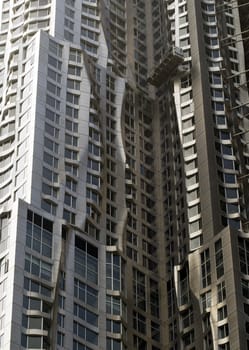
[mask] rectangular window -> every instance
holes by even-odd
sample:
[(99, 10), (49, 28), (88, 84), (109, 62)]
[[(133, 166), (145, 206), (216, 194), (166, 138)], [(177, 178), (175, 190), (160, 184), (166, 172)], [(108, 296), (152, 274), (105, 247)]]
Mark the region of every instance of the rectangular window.
[(46, 152), (44, 152), (43, 155), (43, 161), (52, 167), (57, 168), (58, 168), (58, 160), (59, 162), (58, 158), (55, 157), (51, 155)]
[(46, 97), (46, 101), (47, 105), (52, 106), (50, 107), (54, 108), (59, 111), (60, 109), (60, 101), (53, 97), (47, 94)]
[(239, 251), (240, 265), (240, 269), (243, 274), (249, 274), (249, 243), (247, 240), (240, 237), (238, 239)]
[(44, 147), (48, 149), (57, 154), (58, 154), (59, 146), (59, 144), (53, 141), (46, 137), (44, 137)]
[(95, 344), (93, 345), (98, 345), (98, 334), (95, 332), (91, 330), (86, 327), (75, 321), (74, 320), (73, 327), (73, 334), (85, 340), (90, 343)]
[(222, 281), (221, 283), (217, 285), (217, 301), (218, 303), (223, 302), (226, 298), (226, 290), (225, 281)]
[(209, 250), (208, 248), (201, 253), (201, 262), (202, 280), (202, 288), (204, 288), (211, 284), (211, 266)]
[(67, 119), (66, 120), (66, 130), (77, 133), (78, 131), (78, 123), (73, 122)]
[(138, 270), (134, 268), (133, 271), (133, 295), (134, 303), (136, 306), (144, 311), (146, 311), (146, 294), (145, 289), (146, 291), (145, 284), (145, 275), (141, 272)]
[(120, 256), (107, 252), (106, 255), (106, 283), (107, 289), (116, 290), (120, 290), (121, 284), (121, 263)]
[(245, 298), (249, 299), (249, 281), (242, 279), (241, 282), (242, 290), (242, 294)]
[(98, 327), (98, 315), (92, 312), (80, 305), (76, 303), (74, 303), (74, 316), (75, 316), (82, 320), (87, 322), (92, 325), (96, 327)]
[(73, 180), (68, 177), (66, 179), (66, 188), (67, 188), (72, 191), (75, 192), (76, 192), (77, 186), (77, 182)]
[(69, 89), (80, 90), (80, 82), (76, 80), (70, 79), (68, 79), (67, 82), (67, 88)]
[(96, 284), (98, 283), (98, 250), (96, 247), (85, 241), (76, 236), (75, 239), (75, 272), (77, 273), (88, 280), (91, 281)]
[(220, 238), (219, 240), (215, 242), (215, 253), (216, 269), (217, 279), (224, 275), (223, 255), (222, 244), (222, 242)]
[(224, 306), (218, 309), (217, 312), (217, 317), (218, 321), (220, 321), (226, 318), (227, 318), (227, 307), (225, 304)]
[(74, 281), (74, 297), (78, 299), (82, 302), (95, 308), (98, 308), (98, 291), (95, 289), (91, 287), (86, 284), (75, 278)]
[(73, 196), (67, 193), (65, 193), (64, 201), (64, 205), (65, 204), (75, 209), (76, 209), (76, 197)]
[(118, 297), (107, 295), (106, 298), (106, 311), (108, 314), (115, 315), (121, 315), (121, 306), (120, 297)]
[(65, 154), (64, 152), (65, 158), (73, 160), (78, 160), (78, 152), (74, 150), (66, 148), (65, 149)]
[(27, 223), (26, 234), (26, 245), (31, 249), (47, 257), (51, 258), (52, 254), (52, 235), (49, 231), (45, 230), (38, 226), (33, 224), (32, 223), (28, 221)]
[(56, 85), (48, 81), (47, 82), (47, 91), (48, 91), (53, 94), (59, 97), (60, 95), (60, 93), (61, 89)]
[(68, 75), (81, 76), (81, 68), (77, 66), (75, 66), (69, 65), (68, 68)]
[(139, 332), (139, 333), (146, 334), (146, 318), (144, 316), (137, 312), (133, 311), (133, 328)]
[(38, 277), (46, 280), (51, 281), (52, 273), (52, 268), (51, 264), (49, 264), (31, 255), (26, 253), (25, 258), (25, 271), (29, 272), (29, 273), (34, 275)]
[(200, 296), (200, 299), (202, 312), (205, 312), (207, 308), (210, 308), (211, 306), (212, 301), (211, 296), (211, 291), (209, 291), (205, 293)]
[(79, 103), (79, 95), (77, 95), (67, 92), (67, 94), (66, 101), (73, 104), (78, 105)]
[(228, 324), (224, 324), (226, 325), (223, 325), (219, 327), (218, 328), (218, 339), (222, 339), (228, 336), (229, 335), (229, 331)]

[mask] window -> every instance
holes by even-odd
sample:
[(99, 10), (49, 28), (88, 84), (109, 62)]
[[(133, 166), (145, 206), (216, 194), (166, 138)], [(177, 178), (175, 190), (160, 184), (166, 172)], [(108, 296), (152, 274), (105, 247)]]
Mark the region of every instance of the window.
[(90, 348), (83, 344), (75, 340), (73, 340), (73, 350), (91, 350)]
[(121, 341), (119, 340), (114, 339), (110, 338), (107, 337), (106, 342), (106, 349), (111, 350), (121, 350)]
[(50, 201), (52, 200), (49, 199), (42, 199), (41, 202), (41, 208), (47, 212), (53, 215), (56, 215), (56, 209), (57, 205)]
[(67, 7), (65, 7), (65, 15), (71, 18), (74, 18), (74, 11), (71, 9)]
[(79, 103), (79, 95), (77, 95), (67, 92), (67, 94), (66, 101), (73, 104), (78, 105)]
[(55, 138), (58, 138), (59, 136), (59, 129), (47, 123), (45, 123), (45, 132), (51, 136)]
[(78, 131), (78, 123), (76, 123), (67, 119), (66, 120), (66, 130), (77, 133)]
[(77, 273), (88, 280), (96, 284), (98, 283), (98, 249), (94, 246), (90, 244), (76, 236), (75, 239), (75, 272)]
[(68, 79), (67, 82), (67, 88), (69, 89), (80, 90), (80, 82), (76, 80)]
[(107, 203), (106, 208), (106, 213), (111, 216), (114, 217), (116, 217), (116, 213), (117, 209), (113, 206)]
[(87, 173), (87, 183), (98, 187), (100, 186), (100, 177), (89, 173)]
[(106, 255), (106, 285), (107, 289), (116, 290), (120, 290), (121, 284), (120, 286), (121, 278), (121, 265), (120, 256), (107, 252)]
[(57, 70), (61, 70), (61, 68), (62, 64), (60, 60), (58, 60), (55, 58), (49, 55), (48, 58), (48, 64), (53, 67), (57, 69)]
[(70, 75), (81, 76), (81, 68), (76, 66), (69, 65), (68, 68), (68, 74)]
[(47, 297), (51, 297), (52, 293), (52, 289), (48, 287), (46, 287), (42, 284), (36, 281), (30, 279), (26, 277), (24, 277), (24, 288), (25, 290), (37, 293)]
[(86, 327), (75, 321), (74, 320), (73, 327), (73, 334), (95, 345), (98, 345), (98, 334), (95, 332), (91, 330)]
[(54, 41), (50, 39), (49, 42), (49, 51), (55, 55), (59, 57), (63, 56), (62, 55), (62, 46), (57, 43)]
[(71, 149), (65, 148), (65, 154), (64, 152), (65, 158), (73, 160), (78, 160), (78, 151), (76, 151)]
[(44, 144), (45, 148), (46, 148), (57, 154), (58, 154), (59, 147), (58, 143), (55, 142), (46, 137), (44, 137)]
[(73, 196), (67, 193), (65, 193), (64, 202), (67, 205), (75, 209), (76, 209), (76, 197)]
[(93, 139), (94, 140), (99, 142), (100, 140), (100, 133), (92, 128), (89, 128), (89, 137)]
[(188, 269), (189, 268), (185, 267), (180, 271), (179, 272), (179, 278), (180, 302), (181, 305), (188, 304), (189, 302), (190, 295), (189, 294), (189, 274)]
[(247, 240), (240, 237), (238, 239), (239, 251), (240, 265), (241, 273), (249, 275), (249, 243)]
[(137, 350), (147, 350), (147, 342), (143, 339), (135, 335), (133, 337), (133, 348)]
[(230, 350), (230, 346), (229, 342), (226, 343), (218, 345), (218, 350)]
[(60, 118), (58, 114), (53, 111), (52, 111), (48, 109), (46, 109), (46, 113), (45, 114), (46, 118), (50, 120), (50, 121), (55, 123), (58, 124), (59, 124), (59, 118)]
[(223, 325), (219, 327), (218, 328), (218, 339), (222, 339), (228, 336), (229, 335), (229, 331), (228, 324), (224, 324), (226, 325)]
[(77, 176), (78, 174), (78, 166), (73, 164), (65, 163), (65, 171), (69, 173), (74, 176)]
[(213, 100), (212, 105), (213, 109), (216, 111), (220, 111), (224, 112), (224, 103), (220, 102), (214, 102)]
[(118, 297), (107, 295), (106, 298), (106, 311), (108, 314), (115, 315), (121, 315), (121, 302), (119, 297)]
[(242, 289), (242, 293), (245, 298), (249, 299), (249, 281), (242, 279), (241, 282)]
[(227, 307), (225, 304), (224, 306), (218, 309), (217, 312), (217, 317), (218, 321), (220, 321), (226, 318), (227, 316)]
[(37, 252), (47, 257), (51, 257), (52, 255), (52, 234), (49, 232), (36, 225), (35, 225), (28, 221), (27, 224), (26, 243), (27, 247), (28, 247)]
[(69, 29), (72, 30), (74, 29), (74, 22), (70, 20), (67, 18), (65, 18), (64, 21), (64, 26)]
[(58, 182), (58, 174), (55, 172), (54, 172), (51, 170), (44, 167), (43, 168), (43, 177), (49, 181), (52, 182)]
[(186, 347), (193, 343), (195, 339), (194, 336), (194, 330), (192, 330), (187, 333), (183, 335), (183, 343), (184, 347)]
[(222, 243), (221, 239), (215, 242), (215, 253), (216, 269), (217, 279), (224, 275), (223, 255), (222, 247)]
[(98, 306), (98, 291), (77, 279), (74, 279), (74, 297), (78, 299), (82, 302), (95, 308), (99, 307)]
[(46, 152), (43, 153), (43, 158), (44, 162), (51, 166), (51, 167), (58, 168), (58, 160), (59, 162), (58, 158), (55, 157), (51, 155)]
[(72, 191), (75, 192), (76, 192), (77, 186), (77, 182), (73, 180), (68, 177), (66, 177), (66, 188), (67, 188)]
[(86, 194), (87, 198), (99, 205), (100, 201), (100, 197), (99, 193), (93, 190), (87, 188), (87, 192)]
[(96, 171), (100, 171), (100, 162), (97, 161), (90, 158), (88, 160), (88, 168)]
[(111, 320), (107, 319), (106, 326), (106, 328), (108, 332), (117, 333), (121, 333), (121, 325), (120, 321)]
[(29, 273), (39, 277), (46, 280), (51, 281), (52, 273), (52, 269), (51, 264), (45, 262), (31, 255), (26, 253), (25, 258), (25, 271), (29, 272)]
[(79, 63), (81, 63), (81, 52), (77, 50), (71, 49), (70, 48), (69, 60)]
[(79, 110), (70, 106), (66, 105), (66, 115), (73, 118), (78, 119)]
[(91, 153), (96, 156), (100, 156), (101, 154), (101, 148), (90, 142), (89, 141), (88, 148), (89, 153)]
[(139, 333), (146, 334), (146, 318), (141, 314), (137, 312), (133, 311), (133, 328), (139, 332)]
[(222, 81), (221, 78), (221, 74), (219, 73), (214, 72), (210, 72), (210, 83), (212, 84), (221, 85)]
[(57, 109), (55, 110), (60, 110), (60, 101), (53, 97), (49, 95), (46, 95), (46, 101), (47, 105), (52, 106), (50, 107)]
[(85, 321), (90, 324), (96, 327), (98, 326), (98, 315), (90, 311), (84, 307), (76, 303), (74, 303), (74, 316), (75, 316), (84, 321)]
[[(22, 347), (29, 349), (42, 349), (43, 347), (43, 337), (41, 336), (26, 335), (22, 334), (21, 343)], [(45, 346), (45, 343), (44, 344)]]
[(64, 333), (58, 331), (57, 334), (57, 345), (62, 346), (63, 348), (64, 344), (64, 340), (65, 336)]
[(201, 253), (201, 262), (202, 280), (202, 288), (204, 288), (211, 284), (211, 264), (210, 260), (209, 249), (207, 249)]
[(60, 84), (61, 82), (61, 74), (48, 67), (48, 78), (49, 78)]
[(60, 91), (61, 89), (56, 85), (48, 81), (47, 82), (47, 91), (48, 91), (57, 96), (60, 96)]
[(150, 279), (150, 306), (151, 314), (159, 319), (160, 314), (159, 311), (159, 291), (158, 282), (153, 280), (154, 279)]
[(226, 292), (225, 281), (222, 281), (221, 283), (217, 285), (217, 301), (218, 303), (223, 302), (226, 298)]
[(134, 268), (133, 271), (133, 295), (134, 303), (136, 306), (144, 311), (146, 311), (146, 301), (145, 282), (145, 275), (141, 272), (138, 270)]
[(207, 308), (210, 308), (211, 306), (212, 299), (211, 298), (211, 291), (209, 291), (205, 293), (200, 296), (200, 300), (202, 309), (202, 312), (205, 312)]
[(182, 320), (182, 327), (185, 328), (189, 327), (193, 322), (194, 320), (193, 310), (192, 307), (188, 309), (187, 310), (182, 312), (181, 316)]
[(78, 145), (78, 137), (68, 134), (65, 134), (65, 143), (68, 145), (72, 145), (70, 146), (77, 147)]
[(65, 320), (65, 315), (63, 315), (60, 313), (58, 313), (57, 316), (57, 322), (58, 326), (64, 328)]

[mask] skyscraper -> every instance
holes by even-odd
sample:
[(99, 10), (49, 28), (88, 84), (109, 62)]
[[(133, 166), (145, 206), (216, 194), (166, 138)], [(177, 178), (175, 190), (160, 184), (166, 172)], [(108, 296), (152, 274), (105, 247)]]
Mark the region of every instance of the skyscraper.
[(140, 350), (213, 349), (249, 349), (249, 237), (248, 233), (249, 105), (247, 72), (248, 58), (245, 15), (249, 5), (244, 1), (199, 0), (0, 0), (0, 224), (1, 230), (0, 253), (0, 349)]

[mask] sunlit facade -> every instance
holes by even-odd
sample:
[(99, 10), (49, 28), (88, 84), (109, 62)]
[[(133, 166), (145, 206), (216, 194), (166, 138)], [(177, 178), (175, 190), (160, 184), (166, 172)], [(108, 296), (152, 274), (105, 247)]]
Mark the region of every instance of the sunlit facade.
[(249, 117), (246, 69), (239, 14), (246, 2), (207, 0), (198, 1), (189, 0), (0, 0), (0, 315), (0, 349), (140, 350), (213, 349), (249, 349), (249, 246), (248, 223)]

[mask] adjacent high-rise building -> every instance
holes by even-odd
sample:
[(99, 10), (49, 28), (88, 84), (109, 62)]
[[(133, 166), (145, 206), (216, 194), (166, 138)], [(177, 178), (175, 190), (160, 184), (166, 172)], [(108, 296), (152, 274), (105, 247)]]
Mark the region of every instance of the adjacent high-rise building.
[(249, 350), (249, 139), (248, 52), (248, 1), (226, 0), (0, 0), (0, 313), (0, 349), (101, 350), (198, 350)]

